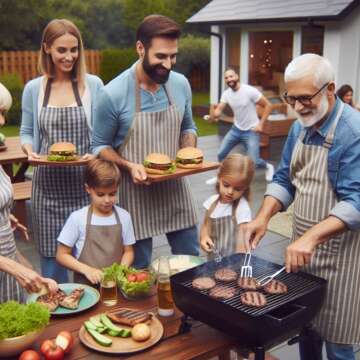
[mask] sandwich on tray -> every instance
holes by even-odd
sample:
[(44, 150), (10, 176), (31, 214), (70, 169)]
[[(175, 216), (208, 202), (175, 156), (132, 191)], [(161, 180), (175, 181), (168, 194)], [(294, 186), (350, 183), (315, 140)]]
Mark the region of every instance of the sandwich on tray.
[(147, 173), (152, 174), (161, 174), (159, 175), (170, 174), (176, 171), (176, 166), (172, 161), (168, 155), (159, 153), (150, 153), (145, 159), (143, 164)]
[(54, 143), (50, 148), (50, 152), (47, 158), (50, 161), (72, 161), (76, 160), (76, 148), (74, 144), (67, 142), (57, 142), (59, 143)]
[(193, 147), (186, 147), (181, 149), (177, 152), (176, 159), (176, 166), (180, 168), (188, 169), (197, 168), (201, 167), (203, 162), (203, 153), (200, 149)]

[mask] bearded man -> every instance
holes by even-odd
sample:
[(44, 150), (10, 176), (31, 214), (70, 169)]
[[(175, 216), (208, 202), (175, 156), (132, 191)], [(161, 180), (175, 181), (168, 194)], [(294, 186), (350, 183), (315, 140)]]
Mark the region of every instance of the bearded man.
[(322, 359), (322, 346), (325, 341), (328, 359), (355, 359), (353, 344), (360, 344), (360, 268), (359, 264), (360, 248), (360, 114), (335, 96), (334, 71), (329, 61), (323, 57), (313, 54), (304, 54), (294, 59), (285, 69), (285, 100), (297, 112), (298, 118), (291, 129), (284, 147), (280, 165), (267, 189), (263, 203), (255, 219), (242, 229), (247, 248), (255, 248), (265, 233), (270, 218), (294, 202), (293, 233), (291, 244), (286, 248), (285, 261), (287, 272), (297, 271), (302, 268), (308, 272), (326, 279), (328, 283), (324, 302), (312, 325), (312, 329), (300, 340), (300, 355), (303, 360)]
[(114, 162), (124, 171), (119, 190), (120, 205), (130, 212), (133, 221), (136, 241), (134, 266), (138, 268), (148, 267), (151, 261), (152, 249), (152, 236), (166, 234), (173, 254), (184, 254), (195, 255), (199, 254), (196, 205), (188, 183), (184, 178), (149, 184), (143, 162), (147, 155), (154, 152), (167, 154), (174, 160), (179, 147), (196, 146), (197, 138), (196, 129), (192, 116), (191, 104), (192, 100), (191, 89), (186, 77), (171, 70), (175, 64), (178, 50), (178, 39), (181, 32), (179, 26), (170, 18), (159, 15), (150, 15), (143, 20), (138, 29), (136, 47), (139, 59), (133, 66), (122, 73), (106, 85), (102, 90), (98, 100), (93, 132), (93, 152), (103, 158)]
[[(273, 177), (274, 171), (273, 165), (264, 161), (260, 156), (260, 133), (264, 131), (265, 122), (272, 109), (271, 103), (266, 98), (259, 90), (252, 86), (240, 83), (238, 74), (233, 69), (229, 68), (224, 73), (224, 78), (225, 82), (228, 87), (223, 93), (219, 103), (210, 114), (210, 120), (218, 121), (227, 104), (232, 108), (234, 115), (234, 124), (224, 137), (218, 152), (218, 160), (221, 162), (237, 144), (242, 144), (248, 156), (252, 158), (257, 168), (266, 168), (265, 177), (267, 181), (271, 181)], [(256, 106), (260, 106), (263, 109), (261, 119), (258, 118)], [(216, 182), (216, 178), (207, 180), (207, 184), (212, 184)]]

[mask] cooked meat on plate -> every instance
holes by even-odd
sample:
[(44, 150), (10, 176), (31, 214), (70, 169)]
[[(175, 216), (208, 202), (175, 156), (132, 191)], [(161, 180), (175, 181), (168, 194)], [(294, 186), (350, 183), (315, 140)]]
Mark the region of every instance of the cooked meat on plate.
[(147, 312), (138, 311), (124, 308), (118, 310), (114, 313), (108, 313), (106, 314), (110, 319), (111, 320), (116, 323), (129, 326), (133, 326), (139, 323), (145, 323), (152, 319), (152, 314)]
[(66, 294), (60, 289), (59, 289), (54, 293), (50, 293), (39, 296), (36, 301), (41, 304), (48, 308), (49, 311), (52, 312), (56, 310), (59, 305), (60, 301), (66, 297)]
[(79, 287), (79, 288), (74, 289), (70, 294), (62, 299), (59, 303), (60, 306), (70, 309), (77, 309), (79, 305), (81, 299), (84, 293), (84, 289), (83, 287)]

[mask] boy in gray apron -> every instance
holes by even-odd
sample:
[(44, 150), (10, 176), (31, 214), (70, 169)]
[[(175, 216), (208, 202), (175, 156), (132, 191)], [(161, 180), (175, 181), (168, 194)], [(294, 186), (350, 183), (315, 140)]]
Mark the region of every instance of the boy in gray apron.
[(360, 253), (360, 198), (359, 188), (360, 168), (360, 114), (356, 111), (335, 97), (334, 71), (328, 60), (315, 54), (305, 54), (291, 61), (285, 72), (285, 79), (287, 92), (284, 97), (299, 115), (298, 121), (293, 125), (284, 148), (281, 164), (275, 175), (273, 183), (269, 185), (264, 202), (255, 220), (247, 225), (246, 231), (254, 248), (265, 232), (268, 221), (276, 213), (294, 201), (293, 235), (292, 242), (286, 250), (286, 271), (296, 271), (301, 268), (328, 281), (326, 296), (321, 309), (312, 323), (312, 329), (300, 342), (301, 359), (314, 360), (322, 359), (322, 344), (325, 340), (327, 354), (329, 359), (355, 359), (352, 344), (360, 344), (360, 292), (358, 284), (360, 277), (360, 268), (358, 264)]
[(196, 134), (191, 111), (191, 92), (188, 81), (181, 75), (170, 70), (176, 61), (177, 41), (180, 31), (176, 23), (167, 17), (156, 15), (152, 15), (144, 19), (137, 32), (137, 50), (140, 60), (130, 68), (113, 80), (104, 88), (99, 97), (92, 141), (93, 151), (102, 157), (115, 162), (118, 166), (126, 170), (119, 191), (119, 198), (122, 205), (131, 215), (134, 223), (136, 242), (134, 267), (140, 268), (149, 266), (151, 260), (152, 244), (152, 236), (166, 234), (173, 254), (181, 254), (198, 255), (199, 250), (196, 223), (198, 222), (196, 206), (187, 179), (172, 180), (149, 185), (146, 180), (146, 172), (142, 164), (147, 154), (154, 152), (164, 153), (174, 159), (179, 148), (187, 146), (196, 146)]
[(74, 271), (74, 279), (75, 283), (96, 284), (102, 280), (102, 268), (109, 266), (116, 262), (129, 266), (132, 264), (134, 257), (132, 245), (135, 241), (131, 218), (128, 212), (115, 205), (116, 195), (120, 180), (120, 171), (113, 163), (100, 159), (95, 159), (89, 163), (85, 175), (86, 189), (91, 199), (91, 204), (72, 213), (66, 222), (58, 238), (57, 261), (64, 266)]

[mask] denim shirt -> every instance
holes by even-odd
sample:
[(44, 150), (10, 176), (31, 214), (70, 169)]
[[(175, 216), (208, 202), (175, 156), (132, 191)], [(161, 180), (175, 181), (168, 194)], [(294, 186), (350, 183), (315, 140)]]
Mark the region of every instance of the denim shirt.
[[(331, 209), (330, 214), (340, 219), (346, 224), (349, 229), (354, 230), (360, 229), (360, 112), (345, 104), (344, 110), (340, 118), (334, 134), (334, 140), (328, 154), (328, 174), (331, 185), (337, 197), (338, 203)], [(282, 203), (284, 210), (293, 202), (296, 189), (292, 183), (290, 177), (290, 165), (293, 152), (296, 143), (301, 132), (304, 128), (297, 120), (290, 130), (283, 151), (281, 161), (273, 179), (272, 183), (268, 185), (265, 196), (272, 196)], [(341, 101), (337, 97), (335, 105), (329, 116), (318, 130), (314, 126), (305, 129), (306, 133), (304, 139), (305, 144), (322, 146), (326, 136), (336, 116)]]
[[(91, 149), (93, 153), (97, 155), (106, 147), (118, 148), (124, 141), (133, 121), (135, 113), (135, 63), (128, 69), (119, 75), (102, 88), (97, 98), (97, 111), (95, 117)], [(192, 97), (191, 88), (187, 79), (181, 74), (171, 70), (166, 86), (169, 90), (172, 101), (176, 104), (177, 110), (182, 118), (181, 129), (181, 133), (190, 132), (196, 134), (197, 129), (193, 120), (192, 111)], [(167, 108), (169, 104), (168, 98), (163, 86), (160, 86), (156, 93), (151, 93), (141, 88), (141, 111), (146, 112), (155, 112), (163, 110)]]

